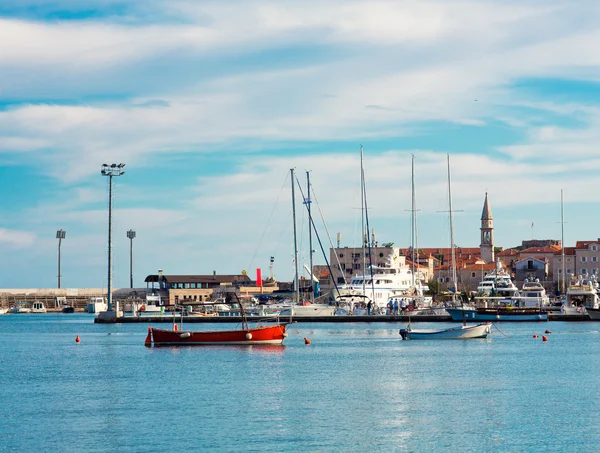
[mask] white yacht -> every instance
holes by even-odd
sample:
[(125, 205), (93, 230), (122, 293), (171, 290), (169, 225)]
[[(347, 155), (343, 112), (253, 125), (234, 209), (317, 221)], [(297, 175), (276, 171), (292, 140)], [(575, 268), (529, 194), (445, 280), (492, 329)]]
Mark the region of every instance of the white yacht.
[(337, 303), (357, 304), (361, 303), (366, 305), (370, 300), (376, 309), (385, 312), (389, 299), (402, 296), (423, 296), (424, 291), (428, 289), (421, 274), (415, 273), (413, 287), (413, 275), (409, 266), (405, 264), (397, 266), (398, 257), (394, 253), (389, 259), (386, 267), (376, 266), (367, 267), (367, 274), (354, 276), (350, 283), (338, 286), (337, 290), (332, 288), (332, 299)]
[(477, 287), (477, 291), (480, 295), (511, 298), (519, 295), (518, 289), (514, 284), (508, 272), (501, 268), (498, 261), (496, 269), (487, 274)]
[[(561, 313), (570, 314), (574, 309), (578, 313), (582, 314), (587, 312), (588, 316), (593, 311), (600, 308), (600, 300), (596, 291), (596, 282), (594, 277), (582, 276), (581, 275), (572, 279), (567, 289), (567, 300), (565, 306), (561, 307)], [(595, 311), (591, 317), (597, 320)]]
[(545, 289), (538, 279), (525, 279), (522, 287), (520, 296), (517, 298), (520, 302), (520, 306), (529, 307), (544, 307), (548, 306), (550, 301)]

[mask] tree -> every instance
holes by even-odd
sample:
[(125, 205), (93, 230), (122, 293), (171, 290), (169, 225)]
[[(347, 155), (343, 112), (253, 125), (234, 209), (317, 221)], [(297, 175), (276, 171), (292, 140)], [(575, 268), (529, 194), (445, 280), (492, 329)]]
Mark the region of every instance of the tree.
[(440, 294), (440, 284), (434, 277), (427, 282), (428, 288), (427, 295), (431, 295), (431, 296)]
[(386, 248), (390, 248), (393, 247), (394, 243), (392, 242), (387, 242), (382, 244), (382, 247)]

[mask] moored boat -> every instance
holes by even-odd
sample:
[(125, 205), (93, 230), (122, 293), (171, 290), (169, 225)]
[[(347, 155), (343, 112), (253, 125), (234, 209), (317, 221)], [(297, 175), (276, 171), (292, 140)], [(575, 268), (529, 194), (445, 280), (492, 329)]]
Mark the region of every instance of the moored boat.
[(179, 330), (176, 324), (173, 330), (148, 327), (148, 335), (145, 342), (146, 346), (151, 346), (212, 345), (275, 345), (282, 344), (287, 335), (286, 330), (288, 323), (276, 323), (278, 324), (250, 327), (246, 326), (238, 330), (199, 331)]
[(471, 325), (462, 325), (446, 329), (411, 329), (410, 322), (406, 329), (401, 329), (399, 332), (403, 340), (416, 340), (439, 339), (443, 340), (454, 339), (471, 339), (486, 338), (491, 332), (491, 323)]
[(446, 310), (454, 321), (462, 321), (462, 320), (483, 322), (498, 321), (548, 321), (548, 313), (537, 308), (521, 308), (510, 306), (505, 307), (478, 308), (476, 307), (462, 307), (446, 308)]

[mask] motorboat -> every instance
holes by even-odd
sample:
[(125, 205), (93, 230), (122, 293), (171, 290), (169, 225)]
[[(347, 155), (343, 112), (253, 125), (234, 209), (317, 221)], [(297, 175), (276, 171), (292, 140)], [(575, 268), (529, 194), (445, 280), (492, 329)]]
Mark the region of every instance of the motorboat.
[(499, 261), (497, 261), (496, 269), (487, 274), (477, 287), (477, 293), (483, 296), (488, 295), (494, 297), (502, 297), (511, 298), (519, 295), (518, 289), (513, 282), (511, 277), (506, 270), (502, 269)]
[(445, 309), (454, 321), (473, 321), (482, 322), (505, 321), (527, 321), (531, 322), (538, 321), (548, 321), (548, 312), (535, 307), (525, 308), (512, 305), (516, 299), (505, 299), (503, 303), (501, 298), (496, 306), (484, 307), (475, 307), (471, 306), (457, 307), (449, 307)]
[(105, 297), (88, 297), (88, 303), (84, 310), (88, 313), (98, 313), (102, 312), (107, 311), (108, 307)]
[(31, 313), (31, 308), (27, 306), (25, 302), (18, 302), (10, 308), (10, 313), (15, 314), (20, 314)]
[(600, 315), (597, 310), (600, 309), (600, 300), (597, 293), (597, 283), (594, 276), (590, 277), (581, 275), (571, 279), (566, 293), (567, 297), (566, 304), (561, 307), (561, 313), (571, 314), (574, 309), (577, 314), (586, 314), (592, 319), (600, 319)]
[(444, 340), (455, 339), (459, 340), (485, 338), (491, 333), (491, 323), (468, 325), (464, 324), (459, 326), (445, 329), (412, 329), (410, 323), (409, 323), (406, 329), (401, 329), (399, 332), (403, 340), (432, 340), (439, 339)]
[(45, 313), (48, 311), (47, 310), (43, 302), (38, 301), (34, 301), (31, 308), (31, 313)]
[(549, 307), (550, 301), (545, 289), (538, 279), (525, 279), (519, 295), (514, 297), (519, 303), (519, 306), (524, 307)]

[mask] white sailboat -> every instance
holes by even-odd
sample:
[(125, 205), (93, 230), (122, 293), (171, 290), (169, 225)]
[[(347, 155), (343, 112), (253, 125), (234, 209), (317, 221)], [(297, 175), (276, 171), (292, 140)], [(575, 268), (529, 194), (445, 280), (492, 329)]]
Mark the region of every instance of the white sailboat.
[[(467, 339), (486, 338), (491, 332), (491, 323), (485, 323), (473, 325), (467, 325), (463, 318), (462, 325), (445, 329), (412, 329), (409, 317), (409, 323), (406, 329), (401, 329), (399, 332), (403, 340), (416, 340), (437, 339), (441, 340), (456, 339)], [(452, 294), (453, 307), (456, 303), (457, 283), (456, 273), (455, 252), (452, 215), (452, 200), (451, 189), (450, 166), (449, 155), (447, 156), (448, 168), (448, 183), (449, 205), (450, 233), (451, 245), (453, 296)]]

